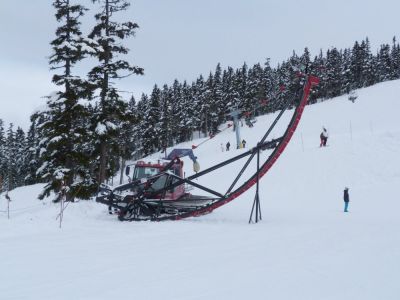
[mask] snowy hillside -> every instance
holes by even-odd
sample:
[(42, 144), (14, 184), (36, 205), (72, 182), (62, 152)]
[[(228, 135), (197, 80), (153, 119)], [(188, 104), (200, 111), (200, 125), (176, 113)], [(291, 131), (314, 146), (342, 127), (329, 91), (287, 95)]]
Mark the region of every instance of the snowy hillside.
[[(290, 144), (274, 166), (262, 179), (260, 195), (263, 221), (249, 226), (248, 221), (254, 194), (252, 189), (231, 203), (205, 216), (173, 222), (150, 223), (124, 223), (107, 214), (107, 208), (92, 201), (85, 201), (69, 204), (65, 212), (62, 230), (58, 228), (57, 215), (60, 207), (48, 201), (40, 202), (35, 199), (42, 186), (38, 185), (20, 188), (11, 192), (10, 217), (8, 221), (4, 195), (0, 195), (0, 299), (228, 299), (374, 299), (397, 300), (400, 296), (398, 280), (400, 273), (400, 204), (398, 194), (400, 183), (400, 97), (400, 81), (391, 81), (358, 91), (359, 98), (353, 104), (344, 97), (306, 107), (300, 124)], [(231, 130), (226, 130), (200, 146), (195, 152), (203, 169), (245, 150), (220, 151), (228, 140), (234, 146), (235, 136)], [(239, 162), (198, 180), (201, 183), (224, 191), (243, 163)], [(253, 129), (242, 127), (242, 138), (246, 139), (248, 147), (254, 147), (272, 120), (272, 115), (259, 118)], [(330, 134), (327, 148), (319, 148), (319, 135), (323, 125), (328, 129)], [(347, 185), (350, 189), (350, 213), (343, 213), (343, 189)], [(188, 176), (191, 172), (190, 160), (185, 160)], [(201, 139), (183, 145), (200, 144)], [(273, 133), (277, 138), (284, 126)]]

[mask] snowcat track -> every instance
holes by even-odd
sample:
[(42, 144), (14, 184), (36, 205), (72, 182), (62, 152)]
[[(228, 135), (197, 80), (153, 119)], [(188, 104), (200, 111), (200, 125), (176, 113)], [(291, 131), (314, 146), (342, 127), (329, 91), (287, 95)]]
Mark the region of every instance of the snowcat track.
[[(120, 211), (119, 220), (124, 221), (157, 221), (167, 219), (180, 213), (188, 213), (197, 211), (205, 206), (204, 202), (207, 202), (207, 205), (216, 201), (218, 199), (201, 196), (193, 196), (191, 194), (189, 198), (174, 200), (159, 200), (155, 199), (153, 200), (149, 199), (142, 201), (135, 200), (125, 207), (120, 207)], [(138, 213), (141, 209), (143, 213)], [(201, 205), (195, 203), (203, 203)]]

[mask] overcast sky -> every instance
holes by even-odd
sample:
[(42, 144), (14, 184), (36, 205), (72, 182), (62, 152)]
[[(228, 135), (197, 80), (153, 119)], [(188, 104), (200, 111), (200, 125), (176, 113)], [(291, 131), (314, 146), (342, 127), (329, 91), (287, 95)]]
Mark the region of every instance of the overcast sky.
[[(119, 89), (132, 92), (137, 98), (142, 92), (149, 93), (154, 85), (171, 84), (174, 79), (192, 81), (200, 74), (207, 75), (220, 62), (223, 68), (228, 66), (239, 67), (245, 62), (251, 65), (258, 62), (263, 63), (268, 57), (274, 65), (290, 56), (293, 50), (300, 54), (307, 45), (314, 56), (321, 48), (325, 51), (333, 46), (340, 48), (351, 47), (354, 41), (369, 37), (374, 52), (381, 43), (390, 43), (394, 35), (400, 38), (400, 0), (337, 0), (333, 1), (315, 0), (206, 0), (199, 1), (187, 0), (131, 0), (132, 6), (121, 18), (125, 20), (133, 20), (141, 26), (135, 37), (126, 42), (131, 51), (125, 59), (145, 69), (145, 76), (133, 76), (118, 83)], [(46, 57), (50, 54), (49, 42), (55, 37), (54, 32), (57, 26), (54, 16), (54, 11), (50, 0), (28, 0), (12, 1), (0, 0), (0, 118), (7, 122), (12, 122), (26, 129), (29, 125), (29, 117), (32, 112), (46, 102), (42, 97), (55, 90), (51, 83), (51, 75)], [(92, 19), (90, 14), (84, 19), (85, 29), (90, 27)], [(90, 8), (94, 7), (89, 0), (78, 1)], [(81, 66), (74, 71), (85, 72), (85, 68)]]

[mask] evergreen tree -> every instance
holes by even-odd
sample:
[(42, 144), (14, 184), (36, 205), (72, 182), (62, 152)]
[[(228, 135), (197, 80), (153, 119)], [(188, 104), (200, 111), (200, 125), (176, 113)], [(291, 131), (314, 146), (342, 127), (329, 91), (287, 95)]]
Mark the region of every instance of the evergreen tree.
[(224, 111), (220, 112), (222, 99), (221, 94), (221, 84), (220, 71), (214, 74), (210, 73), (209, 78), (207, 81), (207, 88), (206, 99), (208, 108), (209, 132), (212, 135), (216, 133), (219, 125), (223, 117)]
[(373, 74), (371, 56), (369, 42), (368, 38), (360, 44), (356, 41), (353, 47), (352, 51), (350, 67), (351, 73), (353, 77), (352, 82), (353, 82), (352, 89), (364, 87), (373, 83), (374, 82), (374, 78)]
[(351, 50), (347, 48), (343, 51), (342, 60), (341, 72), (342, 76), (341, 89), (341, 94), (347, 93), (348, 94), (352, 89), (353, 84), (352, 82), (353, 76), (351, 72)]
[(342, 88), (341, 83), (342, 85), (342, 56), (340, 52), (335, 48), (333, 48), (327, 51), (326, 66), (326, 90), (327, 88), (326, 97), (331, 98), (340, 95)]
[(244, 63), (243, 66), (235, 71), (235, 77), (234, 84), (235, 88), (238, 98), (237, 106), (242, 109), (245, 109), (245, 104), (250, 102), (249, 95), (248, 97), (247, 90), (247, 86), (248, 68), (246, 63)]
[(205, 113), (208, 107), (204, 107), (204, 103), (205, 93), (206, 88), (203, 76), (201, 74), (198, 79), (196, 81), (192, 86), (193, 96), (194, 107), (195, 113), (195, 119), (196, 129), (200, 132), (206, 133), (206, 120)]
[(285, 85), (284, 83), (285, 88), (283, 92), (284, 96), (285, 103), (289, 101), (294, 105), (296, 100), (299, 98), (299, 88), (303, 82), (303, 78), (301, 75), (305, 69), (306, 57), (299, 57), (294, 51), (292, 57), (284, 64), (283, 64), (285, 72)]
[(22, 186), (25, 184), (25, 179), (27, 166), (26, 155), (26, 141), (25, 132), (21, 129), (23, 128), (18, 127), (16, 132), (15, 135), (15, 165), (16, 163), (15, 178), (16, 182), (15, 183), (17, 187)]
[(136, 107), (137, 117), (137, 122), (138, 122), (135, 128), (137, 135), (136, 134), (137, 140), (137, 145), (136, 143), (137, 149), (137, 153), (138, 153), (142, 156), (144, 155), (143, 136), (142, 127), (143, 129), (143, 123), (145, 119), (145, 114), (146, 108), (148, 104), (148, 96), (143, 93), (141, 96), (140, 102), (139, 100)]
[(87, 82), (72, 73), (72, 68), (88, 54), (94, 53), (94, 49), (89, 46), (94, 45), (91, 41), (83, 38), (80, 29), (80, 19), (86, 10), (83, 6), (70, 4), (70, 0), (54, 0), (53, 5), (56, 10), (55, 16), (60, 25), (56, 31), (56, 37), (51, 43), (53, 52), (49, 60), (52, 70), (60, 70), (61, 72), (53, 76), (53, 82), (63, 89), (48, 96), (47, 109), (44, 113), (48, 118), (42, 125), (41, 132), (44, 139), (41, 143), (46, 146), (42, 156), (43, 164), (39, 170), (41, 174), (48, 182), (40, 196), (41, 200), (51, 192), (55, 192), (55, 201), (59, 201), (65, 193), (67, 201), (74, 201), (74, 197), (87, 198), (95, 188), (91, 179), (88, 168), (89, 159), (80, 151), (79, 147), (83, 142), (87, 129), (81, 127), (81, 119), (87, 117), (87, 112), (81, 100), (89, 97)]
[(376, 80), (376, 76), (375, 71), (376, 67), (374, 58), (373, 57), (370, 50), (370, 43), (368, 38), (366, 38), (366, 40), (361, 43), (361, 47), (363, 55), (362, 60), (363, 58), (363, 63), (362, 61), (363, 67), (362, 71), (363, 83), (363, 87), (371, 86), (371, 85), (375, 84)]
[(0, 119), (0, 193), (4, 191), (5, 189), (4, 181), (6, 174), (6, 165), (7, 167), (6, 161), (7, 163), (5, 152), (6, 154), (6, 141), (4, 129), (4, 124), (2, 119)]
[[(258, 73), (256, 72), (262, 68), (258, 69), (256, 64), (255, 66), (249, 69), (248, 74), (247, 82), (245, 92), (245, 97), (244, 110), (249, 113), (253, 116), (255, 116), (256, 112), (257, 108), (258, 110), (259, 100), (263, 97), (259, 95), (258, 86), (258, 82), (260, 78)], [(259, 64), (258, 67), (260, 67)]]
[(223, 101), (226, 105), (226, 112), (234, 110), (238, 107), (240, 99), (240, 95), (238, 93), (236, 88), (235, 87), (236, 80), (235, 75), (235, 73), (232, 67), (228, 67), (227, 70), (224, 70), (222, 78)]
[(160, 119), (160, 92), (159, 87), (155, 86), (152, 93), (150, 98), (143, 94), (141, 101), (140, 101), (143, 106), (144, 110), (141, 112), (143, 116), (140, 126), (141, 138), (142, 147), (143, 155), (147, 155), (156, 151), (160, 150), (162, 147), (159, 140), (160, 129), (161, 125), (159, 121)]
[(2, 173), (3, 183), (2, 190), (11, 190), (17, 187), (24, 185), (24, 179), (26, 170), (25, 155), (26, 145), (25, 134), (23, 130), (19, 127), (14, 131), (12, 122), (7, 131), (7, 136), (5, 140), (3, 140), (2, 153), (3, 160)]
[(36, 113), (31, 116), (31, 124), (27, 134), (26, 140), (25, 161), (26, 167), (24, 180), (26, 184), (33, 184), (41, 181), (38, 177), (36, 173), (40, 165), (39, 144), (40, 139), (39, 135), (39, 131), (37, 125), (39, 122), (38, 117), (39, 119), (39, 114)]
[(118, 156), (119, 149), (115, 152), (111, 150), (111, 144), (116, 140), (118, 133), (118, 128), (120, 121), (124, 119), (124, 103), (112, 81), (135, 74), (143, 74), (142, 68), (133, 66), (127, 61), (119, 58), (119, 56), (127, 54), (129, 50), (121, 44), (121, 41), (128, 37), (133, 36), (138, 25), (131, 21), (120, 23), (114, 20), (116, 13), (124, 11), (129, 7), (129, 3), (124, 0), (92, 0), (94, 3), (100, 3), (100, 12), (95, 15), (97, 23), (88, 37), (94, 39), (98, 45), (97, 50), (95, 55), (98, 60), (99, 64), (92, 69), (89, 73), (89, 78), (93, 85), (94, 89), (99, 91), (100, 102), (99, 100), (98, 110), (92, 119), (93, 124), (92, 128), (95, 132), (96, 155), (100, 156), (98, 179), (99, 182), (105, 182), (109, 172), (107, 164), (107, 160), (111, 157)]
[(301, 72), (304, 73), (308, 74), (313, 72), (310, 55), (309, 49), (306, 47), (304, 50), (303, 54), (301, 55), (299, 63), (301, 67)]
[(173, 145), (172, 134), (171, 127), (173, 122), (172, 107), (172, 93), (166, 84), (164, 85), (160, 95), (161, 99), (160, 108), (160, 144), (163, 150), (164, 150), (168, 147)]
[(125, 154), (123, 158), (124, 160), (134, 158), (138, 155), (139, 145), (138, 141), (139, 139), (139, 133), (138, 135), (139, 129), (138, 127), (139, 123), (139, 117), (137, 109), (137, 105), (134, 96), (132, 96), (127, 106), (126, 119), (123, 124), (122, 129), (122, 139), (121, 144), (124, 148), (123, 150)]
[(259, 84), (258, 93), (263, 101), (266, 101), (262, 104), (264, 104), (259, 111), (259, 114), (270, 112), (271, 112), (271, 103), (276, 97), (276, 88), (278, 85), (276, 81), (276, 76), (275, 71), (271, 68), (269, 59), (268, 58), (264, 64), (264, 66), (262, 76), (262, 78)]
[(193, 103), (193, 99), (191, 87), (185, 81), (182, 87), (182, 92), (181, 101), (179, 104), (180, 108), (180, 112), (178, 116), (179, 121), (180, 133), (178, 142), (183, 142), (192, 139), (192, 132), (196, 129), (196, 124), (194, 116), (196, 113), (194, 109)]
[(309, 103), (315, 103), (316, 99), (320, 99), (325, 97), (326, 93), (325, 84), (326, 86), (326, 71), (325, 73), (326, 68), (325, 63), (326, 65), (326, 61), (321, 48), (319, 55), (315, 56), (310, 68), (313, 75), (317, 76), (320, 80), (320, 82), (313, 90), (313, 94), (311, 95)]
[(391, 66), (392, 66), (390, 74), (390, 79), (399, 79), (400, 77), (400, 47), (398, 43), (396, 43), (396, 37), (393, 37), (391, 52), (391, 62), (392, 62)]
[[(191, 87), (191, 103), (193, 111), (193, 115), (191, 116), (193, 128), (193, 132), (191, 138), (197, 138), (201, 136), (200, 134), (201, 130), (201, 116), (200, 111), (201, 103), (200, 105), (202, 95), (201, 94), (200, 90), (200, 86), (197, 81), (196, 82), (192, 82)], [(194, 135), (194, 133), (197, 133), (199, 135)]]
[[(214, 83), (213, 82), (213, 74), (210, 72), (209, 76), (205, 82), (203, 96), (203, 100), (201, 108), (201, 114), (203, 118), (203, 131), (206, 136), (208, 136), (213, 132), (212, 123), (216, 119), (215, 116), (212, 116), (212, 109), (213, 97), (212, 88)], [(211, 118), (214, 117), (213, 119)]]
[(380, 82), (384, 81), (392, 79), (391, 78), (392, 64), (390, 52), (390, 45), (386, 44), (381, 45), (381, 46), (377, 56), (377, 71), (378, 81)]
[(279, 93), (276, 94), (276, 98), (274, 99), (273, 108), (274, 111), (280, 109), (282, 109), (284, 105), (287, 101), (290, 96), (289, 83), (290, 85), (290, 68), (289, 61), (285, 62), (283, 62), (280, 66), (279, 64), (276, 71), (278, 86), (279, 84)]
[(171, 117), (170, 128), (172, 144), (176, 144), (179, 139), (180, 131), (181, 127), (180, 126), (180, 121), (178, 117), (177, 117), (180, 113), (181, 108), (180, 106), (182, 103), (182, 84), (180, 84), (175, 78), (173, 85), (170, 90), (171, 95), (173, 100), (172, 99), (171, 106)]
[[(222, 71), (220, 63), (218, 63), (214, 74), (214, 80), (213, 93), (214, 105), (216, 110), (217, 116), (217, 125), (221, 124), (225, 120), (226, 116), (226, 106), (224, 102), (223, 92), (222, 77)], [(195, 113), (196, 115), (196, 110)]]
[(15, 139), (15, 134), (12, 123), (10, 123), (7, 132), (7, 136), (5, 142), (5, 157), (6, 161), (5, 166), (5, 172), (3, 184), (4, 184), (4, 189), (8, 191), (13, 190), (17, 185), (17, 166), (16, 161), (17, 151)]

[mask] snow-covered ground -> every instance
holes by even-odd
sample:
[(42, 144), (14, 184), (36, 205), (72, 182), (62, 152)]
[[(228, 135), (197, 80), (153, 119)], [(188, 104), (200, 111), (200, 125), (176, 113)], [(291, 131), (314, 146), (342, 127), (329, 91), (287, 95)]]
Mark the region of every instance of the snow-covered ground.
[[(83, 201), (69, 205), (65, 212), (62, 229), (58, 228), (57, 215), (60, 207), (48, 201), (41, 202), (35, 199), (42, 185), (19, 188), (11, 192), (11, 217), (7, 220), (5, 195), (0, 196), (0, 299), (266, 299), (386, 299), (400, 299), (400, 206), (398, 189), (400, 185), (400, 81), (391, 81), (358, 91), (359, 96), (354, 104), (343, 97), (311, 106), (307, 106), (297, 131), (285, 152), (261, 182), (262, 223), (248, 225), (248, 219), (254, 195), (254, 188), (229, 204), (205, 216), (174, 222), (161, 222), (123, 223), (106, 213), (106, 207), (91, 201)], [(196, 154), (203, 169), (245, 150), (221, 151), (221, 143), (235, 143), (234, 132), (225, 131), (197, 148)], [(223, 191), (242, 163), (238, 163), (198, 181)], [(260, 117), (254, 128), (242, 127), (242, 137), (246, 139), (248, 148), (254, 146), (273, 116)], [(327, 148), (319, 148), (319, 136), (322, 126), (326, 126), (330, 133)], [(344, 186), (350, 187), (350, 213), (344, 213), (342, 195)], [(187, 176), (191, 173), (190, 161), (186, 160)], [(197, 144), (200, 140), (185, 145)]]

